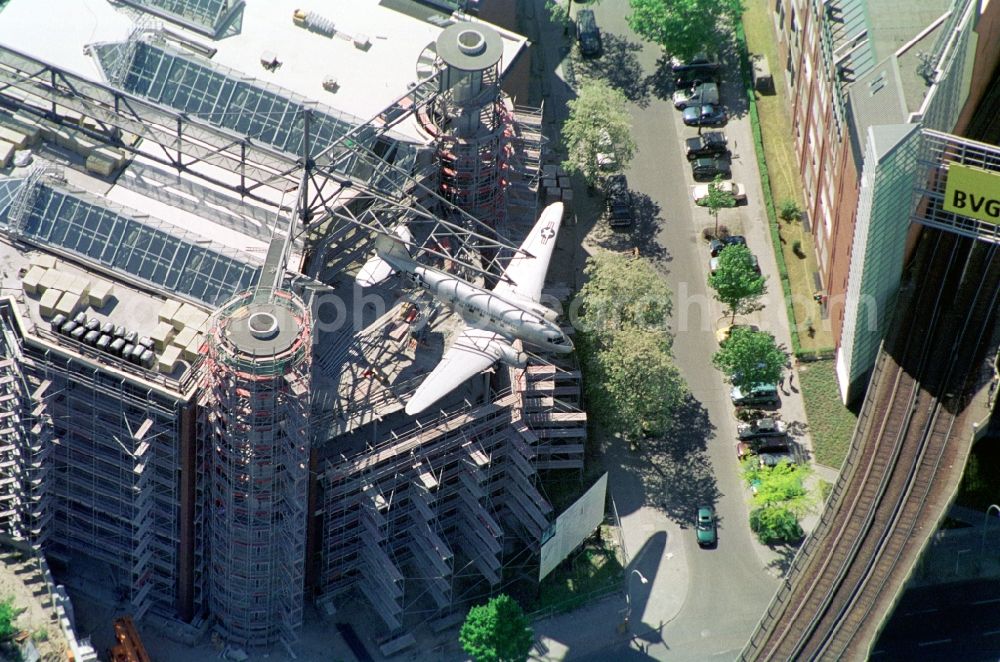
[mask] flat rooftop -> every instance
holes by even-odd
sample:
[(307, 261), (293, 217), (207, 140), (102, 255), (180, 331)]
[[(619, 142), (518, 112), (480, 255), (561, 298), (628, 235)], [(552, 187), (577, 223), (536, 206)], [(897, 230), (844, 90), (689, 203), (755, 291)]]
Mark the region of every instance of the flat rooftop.
[[(0, 44), (92, 80), (104, 80), (97, 62), (83, 47), (104, 42), (125, 42), (138, 21), (157, 20), (171, 32), (182, 34), (186, 39), (217, 49), (210, 61), (271, 85), (280, 87), (366, 122), (405, 93), (418, 79), (417, 67), (425, 65), (433, 51), (428, 51), (450, 19), (435, 9), (404, 0), (389, 2), (370, 0), (307, 5), (298, 0), (249, 0), (218, 40), (126, 5), (113, 5), (107, 0), (10, 0), (0, 14)], [(335, 26), (331, 36), (293, 24), (293, 12), (297, 9), (314, 11)], [(511, 63), (527, 41), (523, 37), (498, 28), (503, 44), (502, 69)], [(413, 118), (397, 127), (396, 131), (418, 142), (427, 141)], [(326, 78), (336, 78), (335, 92), (323, 87)]]
[[(74, 314), (81, 313), (100, 322), (124, 327), (126, 331), (134, 331), (139, 337), (156, 335), (159, 314), (166, 299), (118, 281), (113, 282), (106, 276), (87, 269), (76, 263), (39, 250), (26, 251), (15, 246), (4, 236), (0, 236), (0, 272), (2, 276), (0, 295), (13, 297), (17, 302), (26, 335), (60, 347), (68, 353), (90, 360), (109, 370), (177, 392), (179, 383), (187, 376), (194, 362), (179, 353), (170, 370), (158, 370), (155, 364), (151, 370), (146, 370), (121, 358), (91, 347), (82, 348), (83, 343), (75, 342), (53, 332), (51, 322), (53, 315), (45, 311), (44, 293), (39, 290), (30, 293), (25, 285), (26, 274), (41, 263), (54, 265), (44, 271), (52, 271), (93, 287), (102, 282), (111, 284), (109, 295), (103, 304), (91, 300), (85, 295), (74, 309)], [(165, 347), (153, 350), (158, 358), (171, 346), (169, 340)], [(175, 331), (170, 340), (179, 336)]]

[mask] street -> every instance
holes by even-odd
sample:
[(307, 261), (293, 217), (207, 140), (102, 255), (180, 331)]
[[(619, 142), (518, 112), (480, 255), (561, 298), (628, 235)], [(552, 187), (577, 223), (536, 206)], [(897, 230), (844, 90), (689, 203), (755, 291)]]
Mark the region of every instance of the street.
[[(627, 1), (607, 0), (593, 7), (604, 37), (605, 53), (598, 61), (577, 63), (573, 73), (601, 76), (628, 95), (638, 153), (626, 172), (639, 216), (632, 240), (664, 273), (674, 294), (673, 328), (675, 360), (693, 396), (681, 416), (680, 434), (630, 453), (613, 441), (605, 444), (605, 465), (610, 471), (609, 488), (621, 517), (629, 562), (624, 580), (633, 611), (627, 634), (616, 633), (611, 626), (621, 620), (625, 606), (613, 600), (535, 625), (544, 645), (543, 659), (658, 659), (681, 660), (732, 659), (744, 645), (777, 587), (776, 578), (790, 561), (795, 549), (776, 552), (757, 543), (748, 528), (748, 497), (735, 455), (736, 423), (728, 396), (729, 387), (710, 363), (722, 310), (706, 285), (708, 252), (701, 230), (713, 224), (707, 210), (696, 208), (690, 203), (691, 170), (682, 152), (682, 138), (697, 134), (695, 129), (684, 127), (669, 98), (669, 88), (655, 75), (660, 48), (640, 41), (626, 26)], [(774, 334), (785, 347), (790, 347), (788, 325), (769, 236), (748, 118), (734, 56), (724, 54), (723, 102), (733, 118), (725, 128), (733, 154), (733, 180), (747, 186), (749, 204), (720, 212), (720, 220), (735, 234), (743, 234), (769, 279), (765, 310), (751, 317), (749, 321)], [(719, 543), (716, 549), (699, 549), (692, 527), (698, 505), (713, 504), (719, 516)], [(794, 385), (783, 393), (782, 416), (786, 421), (805, 421), (801, 399)], [(603, 236), (599, 229), (591, 234), (606, 246), (624, 248), (620, 238)], [(582, 216), (577, 238), (582, 240), (590, 220)], [(547, 39), (546, 57), (560, 57)], [(810, 444), (801, 431), (798, 440), (807, 454)], [(554, 96), (561, 88), (556, 82), (549, 87)]]

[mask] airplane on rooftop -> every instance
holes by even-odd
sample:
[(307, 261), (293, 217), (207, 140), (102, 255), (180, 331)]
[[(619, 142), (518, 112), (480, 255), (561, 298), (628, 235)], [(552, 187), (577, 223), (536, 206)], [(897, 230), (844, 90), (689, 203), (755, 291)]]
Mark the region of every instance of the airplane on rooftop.
[(547, 206), (506, 269), (498, 284), (491, 290), (486, 290), (452, 274), (416, 263), (406, 245), (412, 239), (405, 227), (400, 227), (392, 234), (379, 235), (376, 241), (376, 254), (366, 262), (356, 277), (358, 284), (367, 287), (381, 282), (397, 271), (409, 273), (414, 281), (463, 318), (465, 324), (436, 367), (420, 385), (405, 406), (405, 412), (411, 416), (422, 412), (470, 378), (498, 362), (520, 368), (527, 364), (527, 353), (514, 349), (513, 342), (519, 340), (542, 351), (563, 354), (573, 351), (573, 344), (555, 321), (559, 314), (540, 303), (541, 293), (563, 214), (563, 203), (557, 202)]

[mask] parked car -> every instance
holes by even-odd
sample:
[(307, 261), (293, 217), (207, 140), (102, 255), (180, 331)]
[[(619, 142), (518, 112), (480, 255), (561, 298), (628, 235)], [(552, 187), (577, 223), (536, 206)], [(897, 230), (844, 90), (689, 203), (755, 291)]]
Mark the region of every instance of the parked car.
[(754, 406), (777, 405), (780, 401), (776, 384), (757, 384), (750, 388), (748, 392), (744, 393), (739, 387), (733, 386), (731, 390), (731, 399), (733, 404), (737, 406)]
[(600, 30), (597, 25), (593, 10), (589, 9), (583, 9), (577, 12), (577, 36), (581, 54), (588, 57), (595, 57), (600, 55), (602, 51), (602, 40)]
[(711, 506), (703, 506), (698, 509), (696, 528), (696, 536), (699, 547), (709, 547), (714, 546), (717, 542), (717, 531), (716, 518), (714, 510)]
[(724, 179), (731, 176), (729, 160), (723, 157), (716, 156), (714, 157), (701, 157), (690, 161), (694, 181), (710, 181), (721, 175)]
[[(742, 204), (746, 203), (747, 199), (745, 187), (741, 184), (730, 181), (723, 181), (718, 183), (718, 188), (722, 191), (730, 193), (738, 204)], [(708, 200), (710, 183), (692, 186), (692, 197), (696, 205), (705, 206)], [(694, 162), (700, 161), (700, 159)]]
[(718, 104), (720, 99), (718, 85), (713, 82), (703, 82), (699, 84), (686, 89), (679, 89), (673, 95), (673, 101), (675, 108), (682, 110), (692, 105), (705, 104)]
[(604, 128), (599, 128), (596, 153), (596, 160), (599, 170), (608, 171), (616, 170), (618, 165), (611, 136)]
[[(758, 260), (755, 255), (751, 254), (751, 264), (752, 268), (758, 275), (761, 273)], [(710, 272), (713, 273), (718, 269), (719, 263), (719, 256), (710, 259)]]
[(750, 456), (762, 454), (791, 454), (789, 446), (786, 442), (770, 439), (763, 439), (765, 440), (745, 441), (741, 441), (736, 444), (737, 454), (738, 459), (741, 461)]
[(741, 328), (746, 328), (757, 332), (759, 328), (753, 325), (737, 324), (727, 325), (722, 327), (716, 331), (716, 337), (717, 341), (720, 346), (726, 343), (734, 330)]
[(718, 106), (713, 104), (702, 104), (689, 106), (683, 110), (683, 121), (686, 126), (723, 126), (727, 121), (727, 116), (725, 110)]
[(721, 67), (717, 60), (705, 54), (699, 54), (685, 62), (675, 61), (672, 66), (675, 86), (679, 89), (690, 87), (700, 81), (705, 82), (710, 81), (718, 83)]
[(757, 455), (761, 467), (773, 467), (783, 462), (793, 465), (797, 463), (794, 455), (786, 449), (785, 451), (763, 452), (759, 452)]
[(624, 229), (632, 226), (632, 202), (627, 180), (625, 174), (617, 174), (608, 178), (606, 184), (606, 202), (609, 219), (609, 225), (614, 229)]
[(773, 417), (764, 417), (748, 423), (741, 423), (737, 425), (738, 437), (741, 440), (749, 440), (785, 436), (787, 429), (786, 423)]
[(731, 235), (718, 239), (714, 239), (709, 242), (710, 257), (717, 257), (724, 248), (730, 245), (746, 245), (745, 237), (741, 235)]
[(709, 131), (685, 140), (686, 152), (686, 156), (689, 161), (700, 157), (713, 156), (727, 157), (731, 156), (726, 137), (722, 131)]

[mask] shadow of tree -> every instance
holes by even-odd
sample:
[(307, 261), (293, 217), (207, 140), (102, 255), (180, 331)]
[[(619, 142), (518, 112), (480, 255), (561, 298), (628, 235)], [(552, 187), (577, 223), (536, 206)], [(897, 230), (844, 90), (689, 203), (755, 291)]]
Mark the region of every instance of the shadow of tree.
[(657, 99), (665, 100), (671, 98), (676, 88), (674, 83), (675, 79), (671, 67), (671, 59), (665, 55), (663, 55), (657, 58), (655, 71), (645, 78), (644, 85)]
[(799, 543), (794, 544), (783, 544), (769, 545), (770, 549), (778, 555), (767, 564), (767, 569), (778, 576), (785, 576), (789, 569), (799, 548)]
[(613, 230), (604, 219), (598, 220), (599, 224), (588, 237), (598, 246), (610, 250), (626, 252), (638, 247), (642, 256), (660, 262), (668, 262), (672, 259), (668, 251), (656, 238), (662, 219), (660, 215), (661, 208), (650, 196), (632, 191), (632, 208), (633, 224), (626, 230)]
[(647, 86), (637, 54), (643, 47), (639, 44), (610, 33), (603, 33), (603, 54), (596, 58), (582, 58), (578, 49), (573, 49), (572, 64), (577, 85), (581, 85), (584, 79), (599, 79), (623, 93), (628, 100), (644, 107), (648, 104), (649, 98)]
[(629, 462), (631, 469), (637, 473), (644, 486), (648, 504), (661, 508), (669, 518), (684, 528), (693, 524), (698, 506), (715, 503), (720, 495), (707, 451), (707, 443), (715, 429), (704, 406), (690, 394), (677, 414), (673, 431), (663, 439), (645, 439), (638, 454)]

